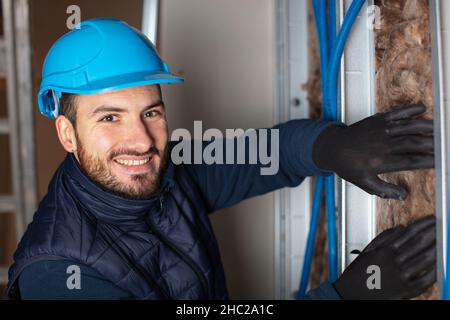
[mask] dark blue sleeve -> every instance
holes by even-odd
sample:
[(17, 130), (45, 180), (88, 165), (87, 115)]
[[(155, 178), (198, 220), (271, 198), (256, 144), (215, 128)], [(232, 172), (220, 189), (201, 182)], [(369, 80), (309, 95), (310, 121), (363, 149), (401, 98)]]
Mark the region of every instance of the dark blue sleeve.
[[(280, 188), (297, 186), (308, 176), (325, 175), (330, 173), (320, 169), (313, 163), (312, 152), (314, 143), (318, 135), (327, 127), (336, 123), (327, 122), (322, 120), (298, 119), (277, 125), (272, 129), (278, 129), (278, 170), (275, 174), (267, 175), (262, 175), (262, 168), (269, 166), (258, 162), (252, 165), (249, 160), (249, 154), (244, 155), (247, 161), (243, 164), (236, 164), (237, 160), (233, 164), (196, 164), (186, 165), (188, 171), (197, 183), (206, 201), (210, 212), (233, 205), (247, 198), (273, 191)], [(260, 142), (261, 130), (267, 129), (257, 129), (258, 142), (255, 147), (258, 155), (262, 145), (266, 148), (263, 153), (271, 150), (272, 143), (271, 139), (267, 139), (267, 146)], [(250, 150), (248, 140), (246, 146), (246, 151)], [(235, 152), (238, 144), (234, 142)], [(224, 146), (223, 154), (227, 152)], [(271, 137), (269, 132), (266, 137)], [(236, 160), (236, 152), (233, 153)]]
[(305, 298), (305, 300), (340, 300), (342, 299), (334, 287), (330, 282), (326, 282), (322, 284), (322, 285), (315, 289), (308, 292)]
[[(76, 262), (64, 260), (56, 260), (54, 261), (40, 261), (33, 263), (25, 268), (20, 275), (19, 280), (19, 288), (22, 299), (27, 300), (66, 300), (89, 299), (108, 299), (112, 300), (125, 299), (132, 299), (132, 295), (121, 289), (102, 277), (96, 270)], [(68, 267), (74, 265), (80, 268), (80, 284), (79, 289), (75, 288), (69, 289), (67, 282), (72, 273), (67, 273)]]

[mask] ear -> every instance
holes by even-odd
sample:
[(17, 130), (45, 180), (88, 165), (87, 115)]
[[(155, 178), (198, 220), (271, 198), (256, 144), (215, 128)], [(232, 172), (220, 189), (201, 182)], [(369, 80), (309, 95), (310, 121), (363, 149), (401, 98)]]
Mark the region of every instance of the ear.
[(69, 119), (62, 115), (56, 119), (55, 124), (59, 140), (65, 150), (70, 153), (75, 153), (77, 149), (77, 143), (75, 129), (73, 125)]

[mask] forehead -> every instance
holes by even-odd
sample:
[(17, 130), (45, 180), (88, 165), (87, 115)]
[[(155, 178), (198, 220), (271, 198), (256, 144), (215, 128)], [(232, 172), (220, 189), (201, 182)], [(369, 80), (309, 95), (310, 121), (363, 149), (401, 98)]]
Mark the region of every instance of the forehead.
[(98, 106), (105, 105), (130, 109), (133, 108), (141, 108), (154, 103), (157, 101), (161, 100), (161, 93), (159, 85), (147, 85), (145, 86), (141, 86), (106, 92), (97, 94), (83, 95), (77, 95), (77, 111), (82, 114), (87, 113), (91, 111)]

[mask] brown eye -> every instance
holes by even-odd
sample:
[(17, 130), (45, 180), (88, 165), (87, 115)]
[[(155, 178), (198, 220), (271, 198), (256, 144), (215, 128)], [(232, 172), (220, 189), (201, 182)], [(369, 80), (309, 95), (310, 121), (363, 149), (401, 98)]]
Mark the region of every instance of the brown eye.
[(155, 110), (149, 110), (151, 111), (147, 111), (144, 115), (144, 117), (148, 118), (155, 117), (161, 114), (159, 113), (161, 112), (159, 112)]
[(117, 117), (114, 115), (108, 115), (104, 117), (100, 120), (106, 122), (111, 122), (115, 121)]

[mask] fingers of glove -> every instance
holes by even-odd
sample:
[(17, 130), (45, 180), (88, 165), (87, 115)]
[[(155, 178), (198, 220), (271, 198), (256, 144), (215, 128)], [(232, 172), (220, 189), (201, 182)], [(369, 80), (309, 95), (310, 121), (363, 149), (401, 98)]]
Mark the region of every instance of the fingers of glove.
[(391, 246), (395, 249), (399, 249), (410, 240), (419, 235), (423, 232), (428, 230), (428, 228), (435, 228), (436, 223), (436, 219), (434, 215), (431, 215), (424, 218), (418, 220), (406, 227), (405, 228), (405, 232), (396, 239), (392, 241)]
[(425, 271), (423, 275), (422, 275), (418, 278), (414, 280), (409, 282), (409, 285), (412, 289), (412, 295), (408, 298), (412, 298), (416, 297), (424, 292), (436, 282), (436, 265), (433, 265)]
[(386, 133), (391, 136), (407, 135), (426, 134), (432, 134), (434, 131), (433, 124), (433, 120), (427, 120), (418, 119), (414, 120), (402, 120), (393, 122), (388, 124), (386, 129)]
[(434, 224), (421, 232), (410, 240), (399, 249), (396, 260), (400, 263), (407, 263), (410, 259), (414, 259), (416, 256), (420, 256), (423, 250), (436, 243), (436, 230)]
[(397, 108), (391, 111), (384, 114), (385, 119), (388, 121), (393, 121), (405, 119), (413, 117), (421, 114), (425, 112), (426, 108), (425, 106), (421, 105), (408, 105), (410, 106), (405, 106)]
[(376, 195), (382, 198), (389, 199), (397, 199), (401, 200), (406, 198), (408, 193), (407, 193), (406, 189), (400, 186), (394, 184), (388, 183), (382, 180), (376, 176), (372, 176), (368, 177), (365, 177), (356, 182), (352, 182), (362, 189), (370, 194)]
[(428, 247), (428, 248), (424, 250), (418, 255), (412, 259), (411, 259), (402, 266), (402, 277), (406, 280), (410, 281), (418, 278), (427, 270), (432, 266), (436, 264), (436, 249), (434, 245)]
[(434, 150), (434, 138), (429, 136), (404, 136), (402, 137), (396, 137), (391, 140), (392, 147), (391, 152), (395, 154), (410, 153), (408, 154), (421, 153), (432, 153)]
[(404, 232), (405, 227), (400, 225), (395, 227), (385, 230), (382, 232), (377, 236), (364, 248), (363, 252), (367, 252), (373, 250), (382, 246), (388, 243), (393, 239), (398, 237), (402, 232)]
[(390, 159), (386, 159), (384, 163), (377, 168), (378, 173), (386, 173), (400, 171), (404, 171), (434, 168), (434, 155), (430, 154), (416, 154), (412, 155), (406, 154), (401, 155), (393, 155)]

